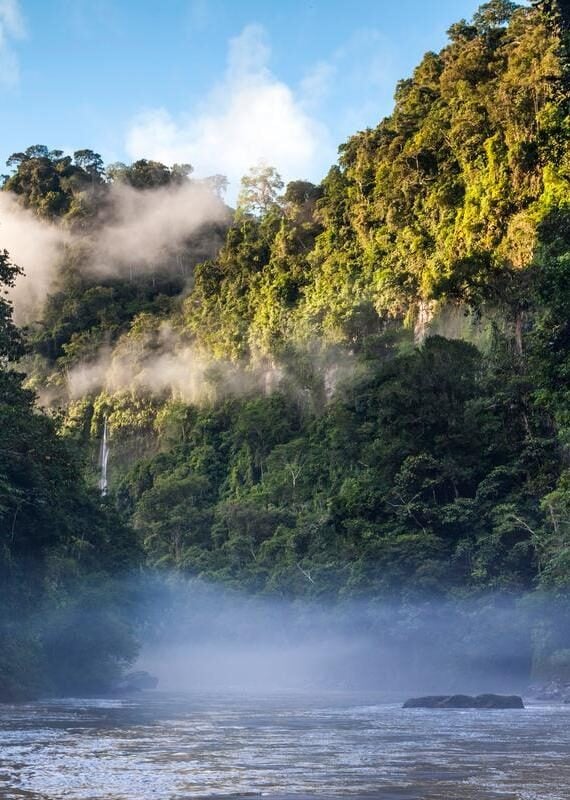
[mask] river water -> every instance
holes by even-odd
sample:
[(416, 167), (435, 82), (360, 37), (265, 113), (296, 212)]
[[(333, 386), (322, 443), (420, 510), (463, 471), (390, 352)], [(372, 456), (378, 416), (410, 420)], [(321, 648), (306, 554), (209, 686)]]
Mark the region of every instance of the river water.
[(522, 711), (403, 710), (400, 703), (386, 702), (371, 694), (312, 693), (175, 695), (150, 692), (133, 699), (72, 699), (0, 707), (0, 799), (7, 800), (178, 800), (184, 798), (235, 798), (264, 796), (272, 800), (287, 798), (358, 798), (392, 800), (570, 800), (570, 706), (535, 704)]

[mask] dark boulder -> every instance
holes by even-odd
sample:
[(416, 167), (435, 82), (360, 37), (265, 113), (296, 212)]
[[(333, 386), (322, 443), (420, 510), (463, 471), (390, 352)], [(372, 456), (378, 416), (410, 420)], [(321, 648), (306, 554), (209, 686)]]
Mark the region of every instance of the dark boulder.
[(524, 709), (524, 704), (522, 698), (516, 695), (481, 694), (475, 697), (475, 701), (477, 702), (476, 708), (489, 709)]
[(428, 696), (410, 699), (405, 702), (403, 708), (410, 708), (449, 709), (523, 709), (524, 705), (521, 697), (513, 695), (511, 696), (491, 694), (483, 694), (475, 696), (459, 695), (444, 695)]

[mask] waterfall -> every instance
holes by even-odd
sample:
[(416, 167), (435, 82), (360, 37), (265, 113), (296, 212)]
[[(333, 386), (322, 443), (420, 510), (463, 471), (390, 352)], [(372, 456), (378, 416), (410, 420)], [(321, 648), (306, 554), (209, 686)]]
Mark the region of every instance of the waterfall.
[(104, 421), (103, 434), (100, 450), (99, 459), (99, 467), (100, 471), (99, 488), (102, 496), (106, 496), (108, 491), (107, 468), (109, 453), (107, 417)]

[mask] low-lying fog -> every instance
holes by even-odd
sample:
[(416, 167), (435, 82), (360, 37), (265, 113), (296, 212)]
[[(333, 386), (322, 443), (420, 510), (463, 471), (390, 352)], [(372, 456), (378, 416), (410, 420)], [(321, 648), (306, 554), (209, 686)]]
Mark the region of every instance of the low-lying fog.
[(255, 598), (196, 581), (170, 580), (154, 585), (152, 610), (147, 607), (148, 631), (136, 668), (148, 670), (160, 679), (159, 688), (169, 691), (221, 690), (258, 691), (317, 689), (348, 690), (371, 689), (392, 693), (415, 692), (450, 692), (519, 691), (531, 681), (531, 645), (537, 627), (560, 626), (567, 611), (552, 604), (543, 599), (530, 602), (511, 597), (487, 596), (469, 601), (425, 601), (400, 605), (377, 601), (350, 601), (332, 604), (314, 601), (292, 601)]

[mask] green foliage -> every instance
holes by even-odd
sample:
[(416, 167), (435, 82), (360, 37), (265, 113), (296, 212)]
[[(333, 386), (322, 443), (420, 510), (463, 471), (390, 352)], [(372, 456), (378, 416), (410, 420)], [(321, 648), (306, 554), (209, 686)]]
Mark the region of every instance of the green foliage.
[(16, 167), (16, 172), (7, 178), (3, 188), (17, 195), (25, 206), (34, 209), (39, 215), (47, 217), (60, 216), (70, 210), (75, 196), (102, 181), (102, 162), (99, 155), (87, 150), (75, 152), (75, 164), (70, 156), (65, 156), (61, 150), (50, 151), (44, 145), (36, 145), (28, 148), (25, 152), (12, 154), (7, 162), (8, 166)]
[(520, 6), (510, 0), (491, 0), (482, 5), (474, 15), (473, 22), (478, 32), (487, 32), (504, 24), (509, 22), (515, 11)]
[(272, 166), (260, 166), (251, 169), (249, 174), (243, 177), (241, 181), (241, 189), (238, 201), (238, 207), (243, 213), (264, 214), (275, 209), (278, 205), (280, 190), (285, 186), (280, 176)]
[(544, 556), (547, 523), (536, 490), (556, 479), (555, 442), (546, 435), (540, 413), (529, 410), (530, 397), (515, 368), (505, 373), (502, 348), (498, 344), (486, 369), (481, 354), (470, 344), (433, 337), (421, 349), (367, 360), (364, 376), (346, 385), (319, 416), (300, 414), (292, 397), (282, 394), (223, 402), (185, 417), (184, 441), (135, 470), (123, 481), (118, 495), (132, 514), (153, 563), (165, 563), (199, 575), (219, 578), (258, 590), (324, 595), (378, 594), (383, 596), (450, 593), (464, 588), (531, 589)]
[(23, 354), (23, 341), (20, 333), (14, 324), (12, 317), (13, 309), (8, 292), (14, 285), (16, 279), (22, 272), (20, 268), (10, 262), (8, 252), (4, 249), (0, 254), (0, 365), (5, 367), (8, 362), (15, 360)]
[(183, 184), (194, 170), (190, 164), (175, 164), (170, 168), (159, 162), (141, 159), (128, 166), (120, 162), (110, 165), (106, 171), (108, 176), (113, 182), (124, 183), (141, 190), (155, 189), (173, 184)]
[[(297, 180), (285, 187), (274, 167), (259, 167), (244, 178), (238, 208), (228, 230), (203, 233), (225, 237), (217, 255), (194, 266), (199, 245), (189, 242), (183, 255), (191, 266), (184, 273), (165, 262), (133, 280), (84, 277), (81, 252), (67, 253), (58, 288), (27, 335), (34, 356), (48, 363), (31, 380), (59, 386), (74, 366), (95, 364), (104, 347), (117, 364), (152, 362), (164, 325), (225, 373), (238, 361), (280, 376), (273, 391), (252, 393), (243, 379), (235, 391), (224, 392), (224, 376), (210, 376), (215, 388), (201, 405), (187, 403), (174, 391), (135, 388), (96, 392), (66, 407), (60, 437), (52, 420), (33, 411), (33, 397), (6, 364), (22, 351), (7, 299), (0, 300), (0, 511), (3, 571), (11, 593), (30, 616), (45, 607), (57, 609), (46, 626), (21, 641), (10, 638), (9, 615), (0, 631), (1, 673), (16, 694), (20, 660), (27, 665), (30, 692), (47, 668), (54, 690), (84, 685), (94, 691), (132, 657), (132, 645), (118, 609), (124, 601), (114, 580), (117, 571), (139, 562), (137, 546), (121, 518), (130, 519), (147, 563), (265, 593), (341, 600), (356, 597), (391, 599), (404, 617), (410, 602), (430, 598), (525, 596), (534, 636), (536, 670), (567, 670), (569, 638), (548, 621), (539, 591), (547, 588), (565, 601), (570, 573), (570, 479), (568, 474), (570, 346), (570, 242), (568, 40), (562, 4), (543, 1), (524, 8), (506, 0), (489, 0), (472, 18), (453, 25), (443, 51), (426, 54), (410, 78), (398, 83), (392, 115), (349, 139), (320, 186)], [(98, 154), (82, 149), (71, 158), (36, 145), (9, 159), (15, 170), (5, 184), (29, 209), (91, 231), (109, 196)], [(144, 160), (107, 167), (105, 179), (147, 192), (191, 181), (191, 167)], [(111, 474), (118, 510), (94, 496), (80, 476), (77, 446), (92, 454), (106, 419), (115, 456)], [(445, 325), (467, 311), (472, 342), (432, 335), (437, 331), (461, 336), (467, 325)], [(0, 258), (0, 279), (8, 287), (18, 274), (5, 255)], [(71, 653), (65, 673), (54, 674), (60, 649)], [(212, 176), (205, 183), (219, 195), (226, 187), (224, 176)], [(75, 637), (78, 621), (86, 617), (90, 627)], [(85, 652), (93, 662), (80, 679)]]
[[(81, 644), (77, 643), (84, 621), (77, 616), (66, 622), (67, 635), (76, 650), (70, 660), (61, 657), (70, 653), (69, 643), (53, 659), (46, 641), (56, 615), (65, 616), (82, 603), (88, 604), (85, 587), (96, 575), (105, 595), (115, 579), (132, 568), (139, 556), (138, 546), (130, 530), (110, 507), (102, 503), (84, 481), (79, 456), (69, 442), (58, 436), (54, 421), (34, 409), (34, 395), (22, 386), (23, 376), (12, 370), (10, 360), (19, 354), (19, 333), (13, 324), (10, 303), (3, 297), (0, 301), (0, 474), (0, 640), (1, 644), (0, 677), (2, 700), (16, 699), (39, 691), (89, 689), (86, 668), (100, 673), (101, 686), (106, 684), (105, 664), (127, 662), (134, 654), (133, 639), (116, 606), (107, 617), (98, 621), (98, 633)], [(0, 262), (0, 286), (10, 286), (18, 271), (3, 253)], [(58, 662), (66, 663), (66, 678), (58, 677)], [(120, 636), (117, 625), (122, 625)]]
[[(438, 54), (428, 52), (411, 77), (398, 83), (394, 113), (374, 128), (355, 135), (340, 147), (340, 160), (316, 191), (301, 182), (290, 183), (278, 208), (276, 175), (269, 167), (244, 179), (244, 204), (258, 219), (246, 222), (239, 218), (218, 259), (201, 268), (195, 288), (196, 324), (189, 322), (198, 338), (203, 330), (206, 344), (234, 355), (278, 350), (287, 341), (324, 337), (330, 341), (351, 343), (370, 334), (385, 319), (394, 316), (412, 321), (431, 303), (462, 303), (482, 310), (498, 306), (513, 319), (520, 313), (520, 296), (511, 289), (521, 270), (531, 268), (544, 221), (569, 199), (567, 71), (563, 31), (540, 9), (521, 8), (506, 0), (494, 0), (482, 6), (471, 23), (460, 22), (450, 30), (451, 43)], [(362, 309), (369, 309), (366, 325), (362, 330)]]

